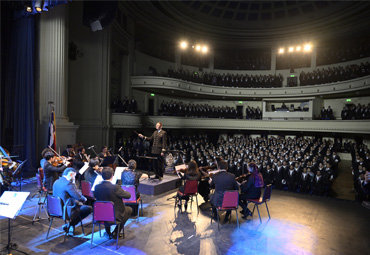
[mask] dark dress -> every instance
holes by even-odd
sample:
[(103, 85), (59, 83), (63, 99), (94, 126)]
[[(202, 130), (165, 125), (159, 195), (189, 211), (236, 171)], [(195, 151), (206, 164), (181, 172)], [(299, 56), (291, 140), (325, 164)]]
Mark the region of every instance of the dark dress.
[(247, 180), (248, 181), (244, 183), (240, 186), (241, 192), (241, 193), (239, 196), (239, 205), (243, 208), (244, 212), (245, 212), (249, 211), (247, 207), (247, 199), (255, 199), (260, 198), (261, 194), (261, 187), (256, 187), (255, 182), (255, 177), (252, 175), (250, 175)]
[(44, 181), (44, 187), (50, 191), (53, 189), (53, 185), (55, 181), (59, 178), (59, 175), (68, 167), (64, 165), (56, 167), (51, 164), (50, 162), (46, 161), (44, 164), (43, 168), (44, 172), (44, 178), (43, 183)]

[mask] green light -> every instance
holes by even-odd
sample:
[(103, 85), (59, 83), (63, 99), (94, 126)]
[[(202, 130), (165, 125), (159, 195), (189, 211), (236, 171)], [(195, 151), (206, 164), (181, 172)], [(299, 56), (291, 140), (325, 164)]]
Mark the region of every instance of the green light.
[(239, 104), (242, 104), (243, 102), (244, 101), (239, 101)]
[(351, 102), (351, 99), (346, 99), (347, 102)]
[(156, 95), (153, 93), (151, 93), (151, 96), (154, 97)]
[(195, 72), (193, 73), (196, 75), (199, 73)]
[(290, 77), (295, 77), (295, 75), (290, 75)]

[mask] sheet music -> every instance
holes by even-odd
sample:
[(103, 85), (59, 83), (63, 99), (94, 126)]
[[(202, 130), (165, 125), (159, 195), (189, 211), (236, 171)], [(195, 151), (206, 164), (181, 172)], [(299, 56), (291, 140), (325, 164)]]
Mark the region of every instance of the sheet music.
[[(115, 173), (111, 182), (112, 184), (116, 184), (117, 180), (120, 179), (121, 179), (121, 175), (124, 170), (128, 168), (126, 167), (117, 167), (115, 171)], [(95, 190), (95, 186), (101, 183), (103, 180), (102, 176), (99, 174), (98, 174), (95, 180), (91, 190), (93, 191)]]
[(84, 162), (84, 165), (79, 171), (80, 174), (83, 175), (85, 171), (89, 168), (89, 166), (88, 162)]
[(30, 193), (31, 192), (23, 192), (5, 191), (1, 197), (0, 198), (0, 216), (2, 216), (13, 219), (17, 216), (18, 213), (21, 209), (23, 205)]

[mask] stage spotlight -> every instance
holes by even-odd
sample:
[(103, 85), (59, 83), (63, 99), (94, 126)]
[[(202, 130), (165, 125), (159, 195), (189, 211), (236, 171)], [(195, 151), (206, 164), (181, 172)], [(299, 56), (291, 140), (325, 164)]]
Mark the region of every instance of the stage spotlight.
[(205, 53), (209, 52), (208, 51), (208, 47), (207, 46), (203, 46), (202, 48), (202, 52)]
[(296, 49), (296, 51), (301, 51), (301, 46), (297, 46)]
[(187, 42), (186, 41), (182, 41), (180, 44), (180, 48), (182, 49), (186, 49), (188, 46)]
[(305, 46), (304, 44), (304, 51), (307, 52), (311, 51), (312, 47), (310, 44), (306, 44)]
[(289, 47), (288, 51), (290, 52), (290, 53), (294, 51), (294, 47)]
[(37, 12), (41, 12), (42, 10), (42, 5), (43, 7), (42, 0), (36, 0), (34, 5), (35, 7), (35, 9)]
[(200, 51), (201, 50), (201, 46), (200, 45), (196, 45), (195, 49), (196, 51)]
[(284, 52), (284, 48), (280, 48), (279, 50), (279, 54), (283, 54)]
[(26, 11), (30, 13), (33, 11), (32, 8), (32, 6), (26, 6)]

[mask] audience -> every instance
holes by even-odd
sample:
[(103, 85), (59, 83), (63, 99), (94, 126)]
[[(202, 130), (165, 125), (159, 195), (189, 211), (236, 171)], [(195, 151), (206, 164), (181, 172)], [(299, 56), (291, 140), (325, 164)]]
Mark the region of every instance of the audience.
[[(237, 137), (220, 135), (217, 141), (211, 141), (207, 135), (195, 135), (191, 136), (181, 135), (179, 136), (168, 136), (168, 150), (174, 150), (181, 151), (181, 154), (175, 156), (175, 161), (180, 163), (187, 162), (194, 160), (199, 167), (210, 165), (214, 162), (214, 158), (218, 156), (222, 157), (228, 165), (228, 171), (237, 177), (242, 174), (248, 173), (248, 163), (255, 162), (260, 172), (262, 173), (265, 184), (273, 184), (273, 188), (313, 194), (316, 187), (315, 193), (321, 195), (328, 195), (331, 190), (331, 183), (336, 178), (340, 159), (336, 152), (342, 149), (341, 142), (328, 140), (323, 140), (320, 138), (307, 138), (299, 137), (294, 139), (290, 138), (275, 137), (267, 138), (263, 137), (259, 138), (253, 138), (246, 136), (241, 136)], [(135, 137), (129, 139), (125, 142), (121, 140), (117, 143), (118, 148), (123, 145), (121, 152), (124, 156), (128, 155), (135, 160), (140, 161), (139, 155), (146, 155), (147, 147)], [(322, 190), (313, 183), (319, 170), (323, 183), (323, 188)], [(147, 162), (144, 160), (140, 162), (143, 169), (148, 169)], [(343, 150), (348, 149), (348, 143), (344, 142)]]
[(124, 100), (117, 99), (113, 101), (111, 105), (111, 109), (113, 113), (137, 113), (137, 103), (135, 99), (134, 98), (130, 99), (129, 100), (126, 96)]
[(323, 120), (334, 120), (335, 118), (333, 112), (333, 111), (329, 105), (327, 109), (324, 108), (326, 107), (322, 107), (320, 115), (320, 118)]
[(323, 84), (354, 79), (365, 76), (370, 75), (370, 63), (366, 62), (359, 65), (354, 64), (352, 65), (348, 65), (344, 67), (340, 66), (317, 69), (307, 73), (303, 71), (300, 74), (299, 78), (301, 86), (312, 85)]
[(265, 88), (282, 87), (283, 78), (281, 74), (277, 75), (276, 74), (264, 75), (252, 75), (244, 74), (246, 75), (236, 74), (223, 74), (203, 72), (193, 72), (180, 68), (181, 69), (176, 69), (172, 68), (168, 68), (167, 77), (179, 79), (192, 82), (197, 83), (215, 86), (226, 87), (252, 88)]
[(357, 106), (353, 104), (344, 106), (342, 111), (341, 112), (341, 116), (342, 120), (346, 120), (365, 119), (370, 119), (370, 103), (366, 104), (368, 105), (364, 105), (358, 104)]

